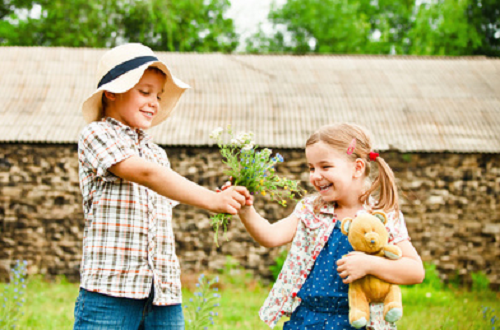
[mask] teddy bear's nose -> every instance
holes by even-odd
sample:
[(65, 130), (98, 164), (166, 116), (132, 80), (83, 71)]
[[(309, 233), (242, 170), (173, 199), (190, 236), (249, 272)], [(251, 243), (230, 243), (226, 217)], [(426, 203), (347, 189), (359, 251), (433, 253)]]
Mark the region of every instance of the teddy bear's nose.
[(367, 233), (365, 235), (366, 242), (371, 245), (373, 245), (377, 244), (377, 238), (375, 233), (371, 232)]

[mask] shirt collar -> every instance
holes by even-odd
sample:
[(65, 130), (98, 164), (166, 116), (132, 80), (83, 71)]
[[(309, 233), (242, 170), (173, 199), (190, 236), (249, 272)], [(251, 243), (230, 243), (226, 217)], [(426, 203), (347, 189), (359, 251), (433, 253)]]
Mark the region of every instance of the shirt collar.
[(324, 214), (330, 214), (335, 215), (335, 203), (325, 203), (321, 208), (319, 211), (319, 213)]
[[(338, 220), (342, 221), (342, 219), (337, 219), (337, 217), (335, 213), (335, 208), (336, 204), (334, 203), (327, 203), (323, 205), (319, 211), (320, 214), (328, 214), (333, 215), (336, 221)], [(360, 215), (368, 212), (365, 207), (363, 207), (357, 211), (354, 217), (356, 217)]]
[(146, 144), (151, 138), (152, 137), (148, 134), (142, 129), (132, 129), (130, 126), (126, 125), (119, 121), (113, 118), (109, 117), (104, 117), (102, 120), (113, 126), (117, 127), (130, 137), (136, 142), (140, 142), (140, 144)]

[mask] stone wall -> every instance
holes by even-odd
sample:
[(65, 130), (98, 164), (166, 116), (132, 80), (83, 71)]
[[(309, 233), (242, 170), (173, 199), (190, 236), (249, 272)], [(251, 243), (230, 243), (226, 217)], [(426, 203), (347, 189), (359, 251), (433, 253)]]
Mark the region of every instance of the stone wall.
[[(472, 272), (483, 271), (488, 277), (494, 289), (500, 289), (500, 154), (445, 154), (387, 152), (382, 154), (395, 172), (400, 187), (401, 205), (414, 246), (425, 261), (434, 262), (443, 279), (449, 280), (458, 275), (463, 283), (470, 284)], [(71, 280), (77, 281), (82, 243), (83, 217), (79, 187), (76, 145), (0, 144), (0, 277), (5, 275), (6, 269), (18, 259), (28, 260), (30, 274), (40, 273), (50, 277), (63, 273)], [(227, 262), (227, 256), (232, 256), (239, 264), (266, 279), (270, 278), (269, 267), (283, 248), (266, 249), (258, 246), (246, 232), (237, 218), (231, 224), (227, 241), (222, 241), (219, 249), (214, 245), (208, 212), (191, 207), (180, 205), (174, 209), (174, 222), (178, 252), (184, 272), (221, 269)], [(218, 150), (209, 148), (166, 148), (173, 168), (190, 179), (211, 189), (222, 184), (224, 180)], [(274, 150), (284, 155), (285, 161), (277, 170), (286, 177), (302, 180), (308, 190), (308, 171), (302, 150)], [(266, 203), (261, 195), (256, 202), (257, 209), (266, 217), (272, 220), (280, 219), (293, 211), (293, 204), (285, 209), (276, 204)]]

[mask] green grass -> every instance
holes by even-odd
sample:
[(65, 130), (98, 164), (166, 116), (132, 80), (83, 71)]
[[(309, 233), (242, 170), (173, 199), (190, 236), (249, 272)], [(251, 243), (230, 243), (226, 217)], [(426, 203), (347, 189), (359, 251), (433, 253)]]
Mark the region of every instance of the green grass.
[[(449, 288), (433, 283), (425, 282), (424, 284), (408, 287), (403, 287), (404, 317), (398, 323), (398, 328), (406, 330), (463, 329), (500, 329), (500, 319), (492, 326), (491, 318), (500, 316), (500, 293), (495, 293), (483, 288), (479, 291), (471, 291)], [(79, 290), (78, 284), (68, 283), (63, 277), (54, 282), (48, 282), (39, 277), (32, 277), (28, 282), (27, 291), (25, 295), (26, 302), (23, 308), (24, 312), (17, 325), (16, 329), (35, 329), (39, 330), (48, 329), (72, 329), (74, 303)], [(230, 330), (239, 329), (269, 329), (258, 317), (258, 311), (265, 299), (270, 289), (243, 272), (235, 273), (220, 276), (220, 283), (221, 305), (213, 310), (219, 313), (215, 318), (215, 325), (212, 329)], [(184, 301), (188, 302), (196, 288), (194, 285), (187, 285), (184, 289)], [(283, 319), (275, 329), (282, 329)], [(0, 284), (0, 292), (2, 292), (5, 284)], [(487, 308), (486, 315), (483, 315), (483, 308)]]

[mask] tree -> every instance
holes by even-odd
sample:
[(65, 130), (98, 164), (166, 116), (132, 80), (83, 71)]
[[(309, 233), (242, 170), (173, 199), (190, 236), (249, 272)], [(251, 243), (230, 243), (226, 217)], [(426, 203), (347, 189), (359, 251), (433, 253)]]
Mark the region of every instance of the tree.
[(270, 20), (274, 26), (274, 33), (267, 35), (261, 30), (247, 41), (247, 52), (289, 52), (298, 54), (309, 53), (391, 54), (440, 55), (466, 55), (481, 54), (493, 56), (500, 56), (500, 0), (426, 0), (417, 5), (414, 0), (289, 0), (280, 8), (273, 7), (269, 15)]
[(172, 51), (191, 51), (195, 50), (201, 52), (216, 51), (231, 52), (238, 46), (238, 38), (234, 30), (232, 19), (226, 19), (223, 15), (229, 7), (229, 0), (212, 0), (208, 1), (200, 0), (152, 0), (150, 1), (140, 1), (131, 7), (124, 20), (125, 34), (131, 41), (140, 42), (156, 49), (162, 49)]
[[(280, 8), (272, 7), (269, 18), (276, 28), (277, 32), (269, 39), (262, 31), (248, 41), (247, 51), (254, 52), (263, 47), (264, 52), (289, 52), (301, 54), (310, 52), (321, 53), (360, 53), (364, 44), (368, 41), (370, 29), (369, 17), (360, 11), (361, 3), (345, 0), (289, 0)], [(287, 35), (291, 37), (287, 40)]]
[(481, 38), (481, 46), (477, 47), (473, 52), (473, 54), (481, 54), (483, 55), (500, 57), (500, 0), (476, 0), (470, 2), (467, 11), (469, 21), (474, 25)]
[(473, 51), (481, 46), (481, 38), (474, 25), (470, 23), (467, 16), (468, 0), (438, 0), (433, 2), (423, 4), (419, 7), (413, 27), (408, 32), (409, 45), (408, 50), (408, 54), (425, 55), (470, 55)]
[(280, 8), (273, 7), (268, 17), (274, 25), (277, 32), (268, 37), (262, 30), (248, 40), (247, 50), (251, 52), (262, 52), (325, 53), (386, 54), (396, 51), (402, 52), (401, 48), (405, 35), (411, 24), (411, 16), (414, 6), (413, 0), (360, 0), (356, 1), (346, 0), (290, 0)]
[[(228, 0), (86, 0), (11, 0), (12, 2), (0, 8), (0, 13), (5, 13), (0, 23), (0, 45), (31, 45), (85, 47), (110, 47), (127, 42), (140, 42), (156, 50), (185, 51), (218, 51), (229, 52), (237, 48), (237, 39), (232, 20), (222, 17), (229, 6)], [(19, 13), (22, 8), (32, 9), (35, 5), (41, 7), (41, 17), (20, 17)]]
[(371, 26), (371, 34), (380, 36), (377, 38), (371, 38), (370, 43), (366, 45), (366, 53), (371, 54), (391, 54), (389, 53), (401, 54), (405, 54), (405, 41), (407, 32), (411, 29), (412, 23), (412, 14), (415, 9), (415, 0), (380, 0), (376, 2), (370, 1), (363, 10), (367, 11), (370, 18)]

